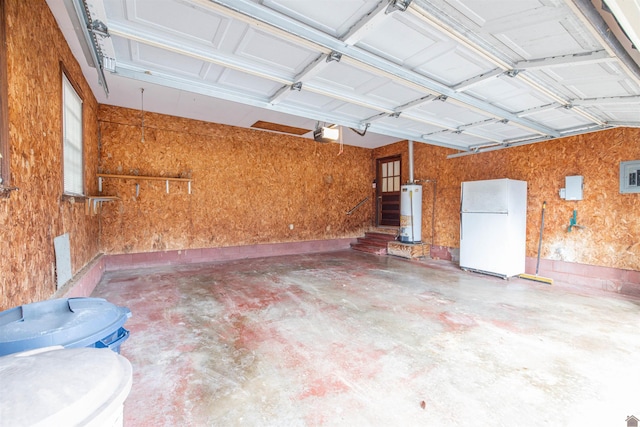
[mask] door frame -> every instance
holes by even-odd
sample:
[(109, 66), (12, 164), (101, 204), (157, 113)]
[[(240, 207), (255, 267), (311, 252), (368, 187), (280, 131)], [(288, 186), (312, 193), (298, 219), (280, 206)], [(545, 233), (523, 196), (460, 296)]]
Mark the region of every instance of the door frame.
[[(382, 178), (382, 164), (398, 161), (400, 162), (400, 173), (398, 176), (400, 180), (400, 185), (402, 184), (401, 180), (402, 174), (402, 154), (395, 154), (393, 155), (376, 159), (376, 182), (375, 205), (376, 212), (375, 217), (375, 221), (376, 227), (393, 227), (393, 225), (382, 225), (382, 191), (383, 187)], [(400, 188), (397, 193), (398, 199), (398, 207), (400, 202)], [(399, 221), (397, 227), (400, 227)]]

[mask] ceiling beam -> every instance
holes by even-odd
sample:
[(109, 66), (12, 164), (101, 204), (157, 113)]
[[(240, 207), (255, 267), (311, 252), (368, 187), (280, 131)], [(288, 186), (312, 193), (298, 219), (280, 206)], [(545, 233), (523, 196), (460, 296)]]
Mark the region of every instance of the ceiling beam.
[(514, 68), (520, 70), (530, 70), (556, 66), (576, 65), (578, 64), (582, 65), (613, 61), (617, 61), (617, 59), (610, 56), (610, 55), (605, 49), (591, 52), (579, 54), (566, 55), (522, 61), (516, 63)]
[(640, 122), (612, 121), (607, 123), (608, 125), (616, 127), (623, 127), (640, 128)]
[[(294, 79), (297, 82), (304, 83), (304, 80), (309, 78), (318, 73), (323, 69), (324, 69), (327, 63), (326, 59), (329, 56), (321, 53), (317, 58), (306, 66), (304, 70), (297, 75)], [(285, 86), (280, 90), (271, 98), (270, 103), (274, 105), (278, 103), (283, 101), (295, 88), (291, 85), (292, 86)]]
[[(455, 158), (487, 152), (536, 143), (541, 142), (548, 141), (549, 137), (540, 137), (532, 136), (531, 138), (517, 139), (510, 141), (512, 142), (507, 141), (501, 144), (478, 146), (470, 147), (470, 151), (448, 155), (447, 159)], [(581, 135), (588, 133), (598, 132), (604, 129), (598, 125), (591, 125), (586, 127), (576, 128), (563, 131), (563, 137), (567, 137)], [(616, 126), (608, 126), (604, 128), (609, 129)]]
[(563, 105), (555, 103), (551, 103), (545, 105), (533, 107), (516, 113), (517, 115), (522, 117), (543, 112), (546, 111), (553, 110), (562, 107)]
[[(589, 106), (612, 105), (623, 105), (630, 104), (638, 106), (640, 109), (640, 96), (625, 96), (621, 97), (609, 97), (595, 98), (581, 99), (572, 101), (573, 106)], [(640, 116), (639, 119), (640, 122)]]
[(504, 70), (500, 68), (496, 68), (488, 72), (484, 73), (463, 81), (451, 88), (457, 92), (462, 92), (471, 88), (477, 85), (504, 74)]

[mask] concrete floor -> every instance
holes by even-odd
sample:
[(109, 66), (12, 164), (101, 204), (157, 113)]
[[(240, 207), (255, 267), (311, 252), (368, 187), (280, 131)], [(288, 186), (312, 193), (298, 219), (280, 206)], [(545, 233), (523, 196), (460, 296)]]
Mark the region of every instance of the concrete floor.
[(571, 425), (624, 426), (627, 415), (640, 416), (640, 301), (631, 297), (515, 279), (504, 280), (458, 270), (449, 262), (420, 262), (348, 251), (266, 258), (219, 263), (111, 272), (106, 274), (93, 295), (130, 308), (134, 316), (125, 325), (132, 333), (120, 350), (134, 365), (134, 384), (125, 406), (125, 426), (346, 426)]

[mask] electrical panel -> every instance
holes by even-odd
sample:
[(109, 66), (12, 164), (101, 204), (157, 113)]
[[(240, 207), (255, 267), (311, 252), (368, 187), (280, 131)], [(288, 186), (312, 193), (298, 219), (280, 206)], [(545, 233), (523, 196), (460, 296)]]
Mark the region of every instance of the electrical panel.
[(560, 189), (560, 198), (567, 200), (578, 201), (583, 199), (583, 176), (565, 176), (565, 188)]
[(620, 162), (620, 193), (640, 193), (640, 159), (635, 161)]

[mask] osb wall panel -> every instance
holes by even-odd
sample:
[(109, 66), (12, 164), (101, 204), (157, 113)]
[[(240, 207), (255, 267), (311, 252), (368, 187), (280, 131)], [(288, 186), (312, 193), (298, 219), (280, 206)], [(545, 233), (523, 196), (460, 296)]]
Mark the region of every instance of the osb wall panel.
[[(435, 178), (437, 191), (435, 209), (434, 245), (459, 248), (460, 185), (464, 181), (504, 178), (528, 181), (527, 244), (526, 255), (536, 257), (540, 229), (542, 202), (547, 201), (541, 258), (640, 271), (640, 216), (636, 213), (640, 204), (640, 194), (619, 194), (619, 162), (640, 159), (640, 130), (627, 128), (588, 134), (541, 143), (451, 159), (445, 158), (452, 150), (416, 143), (414, 147), (415, 178), (419, 180)], [(584, 179), (584, 199), (580, 201), (566, 201), (560, 198), (558, 192), (564, 185), (565, 176), (582, 175)], [(432, 206), (428, 185), (423, 183), (423, 241), (429, 242), (432, 224), (430, 218)], [(577, 212), (577, 223), (585, 228), (574, 228), (569, 232), (568, 227), (575, 208)], [(374, 150), (373, 159), (386, 156), (389, 148)], [(396, 148), (406, 150), (406, 145), (399, 144)]]
[[(103, 204), (101, 218), (101, 245), (105, 253), (140, 252), (352, 237), (360, 236), (371, 223), (371, 213), (365, 208), (358, 209), (351, 215), (346, 215), (347, 211), (371, 193), (371, 150), (347, 146), (341, 155), (337, 144), (319, 144), (307, 139), (261, 131), (250, 130), (144, 112), (144, 142), (143, 140), (142, 113), (138, 111), (102, 105), (99, 110), (101, 145), (99, 170), (103, 173), (145, 176), (184, 177), (193, 179), (191, 195), (186, 183), (170, 182), (170, 192), (166, 194), (165, 181), (105, 178), (102, 194), (119, 196), (121, 201)], [(136, 196), (136, 183), (140, 186)]]
[(98, 220), (84, 214), (84, 204), (80, 201), (62, 201), (61, 68), (61, 62), (81, 91), (84, 101), (85, 153), (85, 169), (89, 192), (95, 192), (94, 175), (97, 168), (97, 103), (82, 75), (79, 65), (73, 57), (45, 1), (6, 0), (8, 82), (10, 166), (12, 182), (20, 190), (12, 192), (10, 198), (0, 199), (0, 240), (6, 245), (2, 255), (0, 281), (0, 309), (49, 298), (56, 291), (55, 262), (53, 238), (66, 232), (70, 234), (72, 265), (74, 274), (98, 254)]

